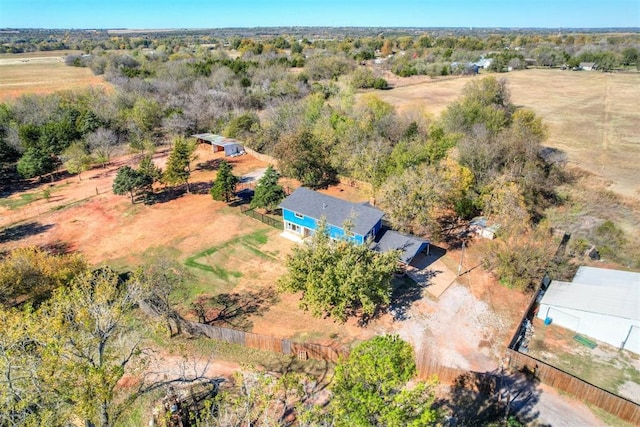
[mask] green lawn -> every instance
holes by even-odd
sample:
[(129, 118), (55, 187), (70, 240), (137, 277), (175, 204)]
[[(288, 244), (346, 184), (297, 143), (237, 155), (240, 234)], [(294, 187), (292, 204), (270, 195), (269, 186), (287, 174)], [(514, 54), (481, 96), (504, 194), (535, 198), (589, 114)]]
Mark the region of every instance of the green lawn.
[[(275, 232), (272, 228), (265, 226), (260, 227), (251, 233), (236, 237), (223, 243), (201, 251), (187, 258), (185, 264), (194, 279), (187, 286), (186, 294), (180, 297), (182, 309), (187, 308), (200, 297), (204, 295), (208, 297), (224, 294), (233, 294), (240, 283), (250, 283), (261, 288), (263, 284), (271, 283), (272, 277), (265, 277), (265, 270), (272, 270), (274, 265), (284, 262), (278, 257), (278, 251), (268, 250), (265, 246), (269, 241), (269, 234)], [(242, 292), (247, 294), (247, 288)]]
[(29, 204), (36, 201), (44, 198), (44, 192), (34, 192), (32, 193), (26, 193), (20, 194), (18, 198), (8, 198), (0, 199), (0, 206), (13, 210), (20, 208)]

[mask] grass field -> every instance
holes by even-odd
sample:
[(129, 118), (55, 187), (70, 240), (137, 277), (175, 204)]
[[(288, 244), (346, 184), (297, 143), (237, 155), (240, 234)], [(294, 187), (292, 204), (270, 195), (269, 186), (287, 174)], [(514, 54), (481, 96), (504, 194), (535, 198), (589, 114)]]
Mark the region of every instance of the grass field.
[(83, 68), (67, 66), (64, 62), (64, 56), (79, 52), (69, 51), (52, 51), (50, 52), (34, 52), (22, 54), (0, 54), (0, 101), (16, 98), (23, 94), (30, 93), (45, 94), (57, 91), (78, 89), (96, 85), (101, 86), (108, 86), (101, 76), (95, 76), (89, 68)]
[(597, 342), (597, 346), (592, 349), (580, 343), (574, 339), (576, 333), (561, 327), (553, 325), (543, 325), (542, 321), (536, 318), (534, 322), (535, 332), (530, 345), (530, 354), (552, 365), (599, 387), (640, 403), (640, 356), (628, 351), (621, 351), (605, 343)]
[[(576, 72), (556, 70), (533, 69), (508, 73), (490, 75), (506, 79), (514, 103), (519, 106), (530, 108), (540, 115), (549, 128), (549, 137), (545, 144), (560, 149), (567, 153), (571, 162), (611, 183), (610, 189), (622, 195), (640, 197), (640, 180), (637, 176), (637, 166), (640, 162), (640, 134), (637, 130), (640, 119), (640, 111), (637, 107), (637, 101), (640, 97), (640, 74), (621, 74), (594, 72)], [(453, 101), (458, 98), (464, 85), (473, 78), (481, 78), (486, 75), (474, 77), (440, 80), (406, 80), (403, 85), (387, 91), (376, 92), (380, 98), (402, 110), (421, 108), (436, 117)]]

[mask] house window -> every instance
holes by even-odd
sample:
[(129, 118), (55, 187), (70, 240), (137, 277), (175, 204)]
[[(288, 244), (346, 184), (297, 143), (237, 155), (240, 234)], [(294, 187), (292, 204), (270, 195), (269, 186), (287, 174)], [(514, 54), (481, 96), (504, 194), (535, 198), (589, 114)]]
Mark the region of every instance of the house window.
[(304, 215), (300, 214), (296, 212), (295, 214), (294, 212), (295, 217), (300, 219), (304, 219)]
[(290, 222), (286, 222), (286, 229), (289, 231), (291, 231), (297, 234), (302, 234), (302, 228), (298, 225)]

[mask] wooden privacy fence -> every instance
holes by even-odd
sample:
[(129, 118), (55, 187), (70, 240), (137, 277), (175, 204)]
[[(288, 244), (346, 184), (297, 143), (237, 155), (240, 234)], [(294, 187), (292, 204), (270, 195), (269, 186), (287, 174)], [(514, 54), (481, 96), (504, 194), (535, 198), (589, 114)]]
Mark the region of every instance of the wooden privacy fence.
[(348, 356), (349, 352), (345, 349), (338, 346), (329, 346), (311, 343), (305, 343), (292, 341), (288, 339), (279, 338), (215, 326), (191, 322), (193, 328), (202, 334), (210, 338), (221, 341), (236, 344), (255, 349), (285, 354), (290, 354), (302, 359), (312, 358), (313, 359), (329, 361), (335, 363), (339, 358)]
[(534, 374), (540, 381), (548, 385), (573, 395), (618, 417), (635, 425), (640, 425), (640, 405), (591, 384), (535, 358), (508, 348), (505, 353), (509, 360), (508, 366), (515, 370), (527, 371)]
[(259, 213), (252, 209), (247, 207), (241, 206), (240, 209), (241, 213), (251, 217), (262, 222), (275, 228), (282, 229), (284, 228), (284, 224), (282, 220), (266, 215)]
[(422, 380), (430, 380), (434, 375), (437, 376), (439, 383), (451, 385), (455, 383), (456, 379), (464, 375), (484, 375), (486, 374), (469, 371), (462, 369), (445, 366), (439, 363), (437, 358), (429, 352), (422, 350), (415, 353), (417, 373), (418, 378)]

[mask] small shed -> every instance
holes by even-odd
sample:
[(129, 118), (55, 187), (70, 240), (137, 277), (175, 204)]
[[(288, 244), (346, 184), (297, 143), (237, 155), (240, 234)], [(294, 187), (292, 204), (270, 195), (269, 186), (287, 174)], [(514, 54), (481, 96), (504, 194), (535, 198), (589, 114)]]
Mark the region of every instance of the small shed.
[(621, 348), (640, 354), (640, 273), (582, 266), (578, 270), (572, 282), (552, 281), (542, 297), (537, 316), (549, 322)]
[(195, 134), (191, 136), (196, 138), (199, 143), (204, 143), (211, 144), (213, 152), (217, 152), (224, 151), (225, 156), (233, 156), (245, 154), (244, 147), (239, 141), (219, 135), (208, 133), (204, 133), (202, 134)]
[(480, 216), (472, 219), (469, 224), (469, 230), (478, 236), (489, 239), (494, 239), (496, 234), (499, 229), (499, 225), (491, 222), (485, 217)]
[(579, 68), (583, 70), (588, 71), (596, 70), (597, 68), (597, 64), (593, 62), (582, 62), (579, 64)]

